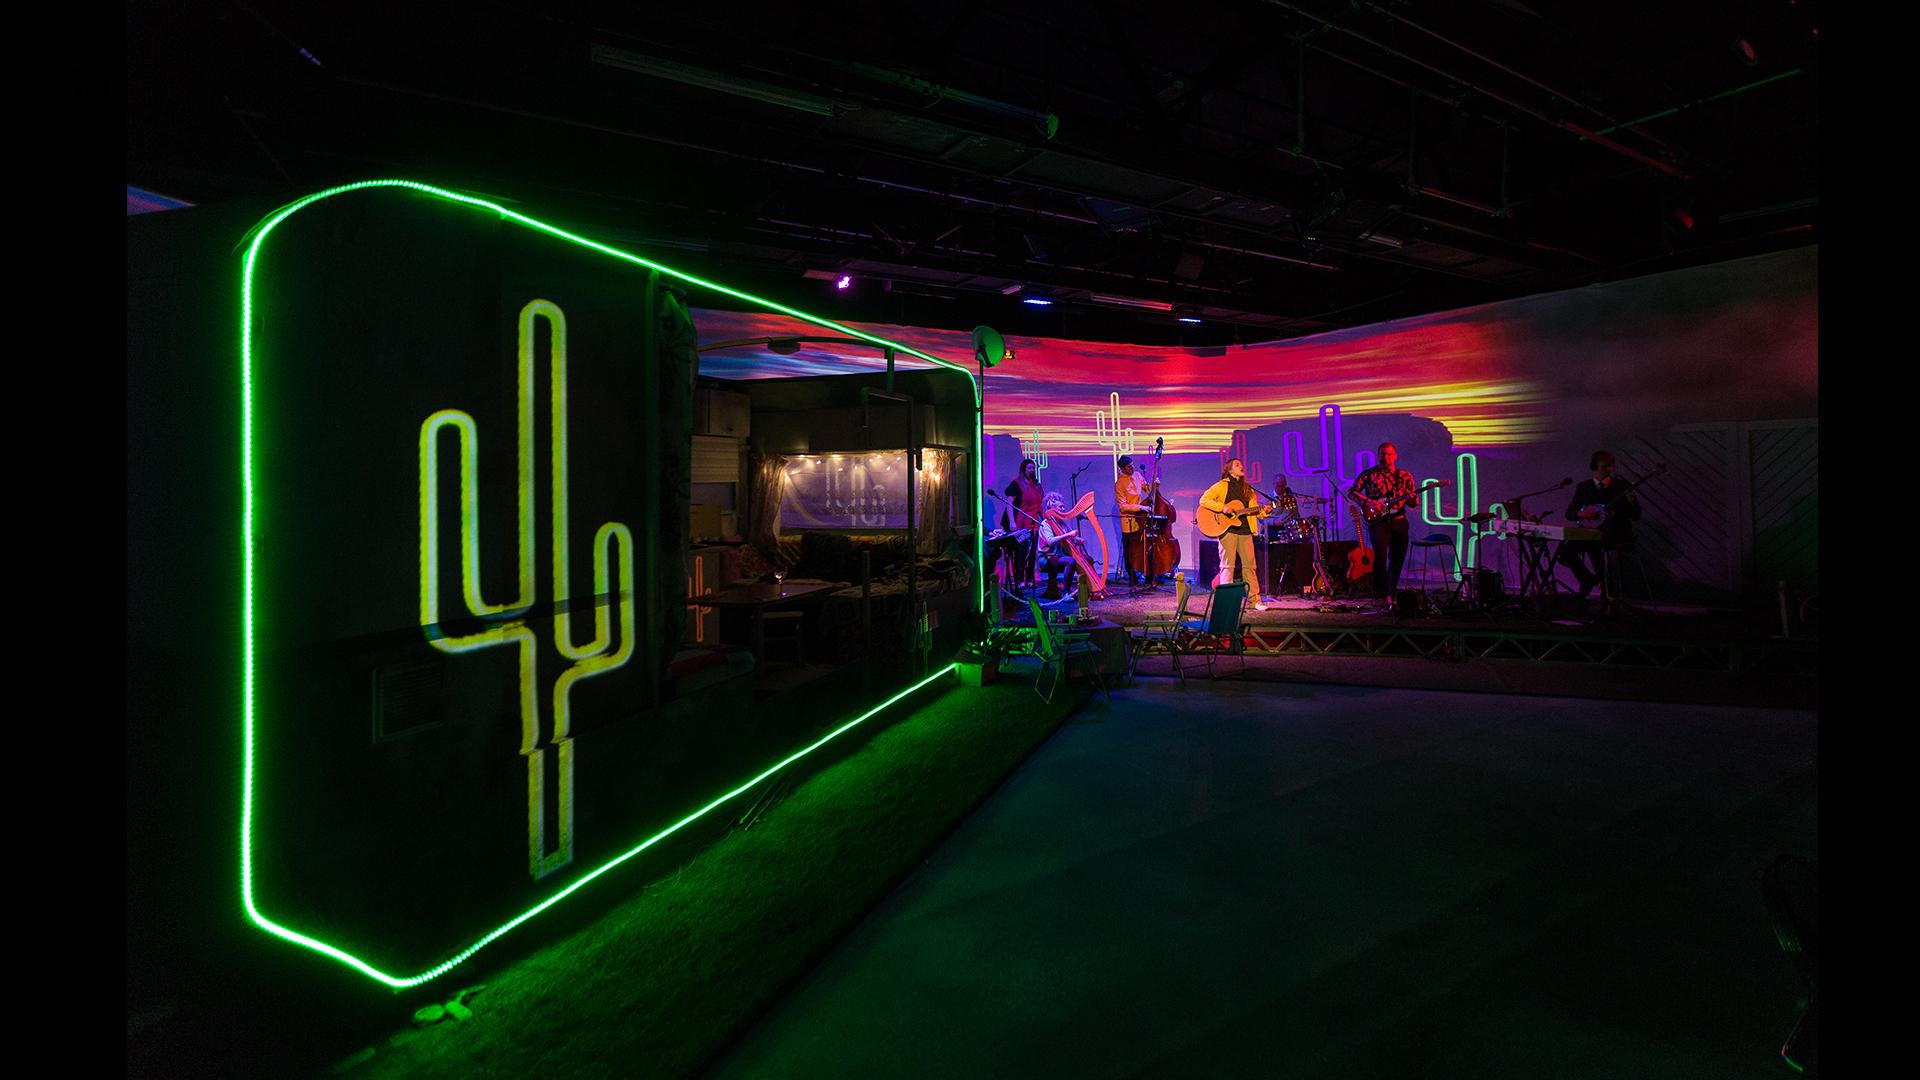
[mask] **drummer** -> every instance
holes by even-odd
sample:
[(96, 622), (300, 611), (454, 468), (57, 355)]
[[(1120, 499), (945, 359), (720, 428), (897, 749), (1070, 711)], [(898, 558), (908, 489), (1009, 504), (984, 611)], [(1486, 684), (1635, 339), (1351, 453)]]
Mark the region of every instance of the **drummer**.
[(1115, 497), (1120, 519), (1123, 552), (1126, 562), (1130, 586), (1145, 583), (1145, 552), (1140, 518), (1144, 516), (1139, 478), (1135, 474), (1131, 457), (1122, 455), (1117, 462), (1118, 474), (1115, 484)]

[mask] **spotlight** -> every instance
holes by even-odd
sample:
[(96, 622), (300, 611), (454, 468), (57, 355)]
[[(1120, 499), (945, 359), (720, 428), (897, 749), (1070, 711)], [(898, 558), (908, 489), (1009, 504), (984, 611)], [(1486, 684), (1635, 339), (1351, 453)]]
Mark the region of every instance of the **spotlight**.
[(851, 286), (853, 278), (849, 275), (842, 275), (836, 280), (835, 284), (836, 290), (846, 290)]
[(1050, 299), (1039, 297), (1026, 297), (1021, 301), (1025, 304), (1037, 306), (1051, 306), (1054, 302)]

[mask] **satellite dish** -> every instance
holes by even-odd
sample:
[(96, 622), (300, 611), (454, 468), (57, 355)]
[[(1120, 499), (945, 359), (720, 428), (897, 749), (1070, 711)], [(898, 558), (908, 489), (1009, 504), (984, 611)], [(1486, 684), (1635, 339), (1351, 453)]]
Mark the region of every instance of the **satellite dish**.
[(1004, 359), (1011, 359), (1013, 355), (999, 332), (990, 327), (982, 325), (975, 328), (972, 333), (972, 343), (977, 363), (986, 368), (992, 368)]

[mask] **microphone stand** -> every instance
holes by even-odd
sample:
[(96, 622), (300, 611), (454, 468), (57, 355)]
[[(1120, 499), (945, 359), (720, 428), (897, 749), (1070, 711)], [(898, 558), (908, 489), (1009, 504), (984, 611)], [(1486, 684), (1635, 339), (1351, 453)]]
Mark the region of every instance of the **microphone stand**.
[[(1034, 568), (1032, 564), (1037, 561), (1040, 521), (1020, 507), (1018, 503), (988, 488), (985, 493), (989, 496), (1003, 503), (1016, 514), (1033, 522), (1032, 531), (1033, 536), (1028, 548), (1028, 573), (1032, 572)], [(1009, 583), (1014, 597), (1019, 598), (1020, 594), (1018, 588)], [(1030, 579), (1025, 584), (1030, 591), (1033, 584)], [(1018, 560), (1013, 560), (1010, 554), (1006, 557), (1017, 564)]]
[(1034, 527), (1038, 527), (1039, 521), (1023, 509), (1016, 503), (997, 492), (989, 490), (985, 494), (1006, 504), (1015, 513), (1027, 518), (1034, 523)]

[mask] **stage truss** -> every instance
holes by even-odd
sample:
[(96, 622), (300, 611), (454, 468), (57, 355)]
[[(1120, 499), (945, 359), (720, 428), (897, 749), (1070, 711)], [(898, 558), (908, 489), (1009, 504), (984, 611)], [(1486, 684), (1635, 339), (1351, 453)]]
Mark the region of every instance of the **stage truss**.
[(1261, 626), (1242, 629), (1246, 655), (1289, 655), (1435, 659), (1457, 661), (1492, 660), (1585, 664), (1635, 668), (1791, 674), (1816, 674), (1819, 654), (1814, 642), (1789, 640), (1736, 642), (1559, 635), (1500, 631), (1405, 627), (1338, 628), (1294, 626)]

